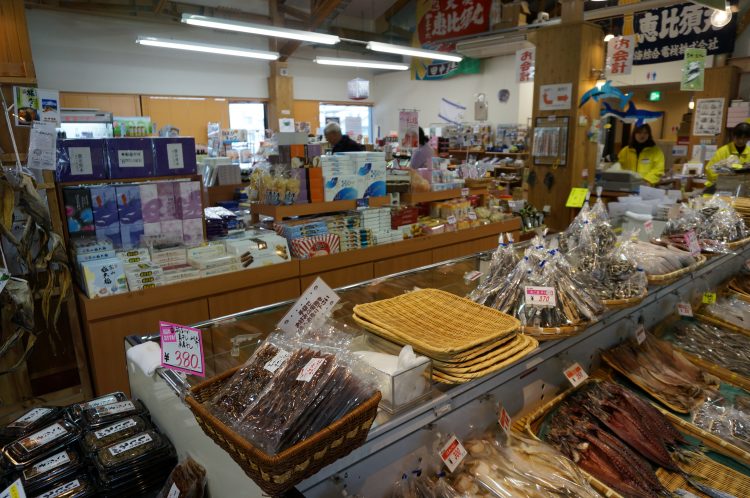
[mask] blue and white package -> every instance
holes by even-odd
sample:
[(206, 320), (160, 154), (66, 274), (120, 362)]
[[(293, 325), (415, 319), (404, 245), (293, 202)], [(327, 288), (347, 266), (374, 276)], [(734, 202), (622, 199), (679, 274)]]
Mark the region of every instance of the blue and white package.
[(80, 263), (81, 283), (83, 288), (89, 298), (104, 297), (126, 292), (128, 291), (127, 282), (122, 263), (119, 258), (113, 258), (88, 261)]
[(326, 202), (344, 200), (355, 200), (362, 197), (360, 190), (361, 183), (358, 175), (342, 175), (329, 178), (324, 178), (324, 199)]
[(120, 230), (122, 241), (122, 248), (127, 249), (138, 246), (141, 238), (144, 234), (144, 224), (142, 214), (140, 195), (140, 189), (138, 185), (126, 186), (116, 186), (117, 203), (120, 225)]
[(114, 248), (120, 248), (122, 244), (118, 210), (116, 198), (116, 190), (114, 186), (95, 186), (90, 188), (91, 206), (95, 228), (96, 238), (99, 239), (105, 238), (111, 240)]
[(379, 197), (387, 195), (386, 190), (386, 164), (384, 160), (368, 161), (360, 163), (356, 174), (363, 179), (361, 190), (362, 197)]

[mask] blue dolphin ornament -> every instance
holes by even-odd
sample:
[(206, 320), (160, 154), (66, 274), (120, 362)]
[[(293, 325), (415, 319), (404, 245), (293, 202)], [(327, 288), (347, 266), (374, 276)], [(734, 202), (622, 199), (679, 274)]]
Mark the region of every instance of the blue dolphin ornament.
[(583, 95), (579, 104), (579, 108), (591, 99), (597, 102), (603, 99), (612, 98), (618, 99), (620, 103), (620, 108), (624, 108), (630, 100), (631, 96), (630, 94), (625, 94), (616, 87), (612, 86), (612, 81), (608, 80), (599, 88), (594, 86)]
[(634, 124), (637, 126), (641, 126), (647, 122), (654, 121), (662, 117), (663, 112), (649, 111), (641, 109), (637, 109), (633, 102), (631, 101), (626, 111), (620, 111), (613, 109), (607, 102), (603, 103), (603, 108), (600, 113), (602, 117), (614, 117), (624, 122)]

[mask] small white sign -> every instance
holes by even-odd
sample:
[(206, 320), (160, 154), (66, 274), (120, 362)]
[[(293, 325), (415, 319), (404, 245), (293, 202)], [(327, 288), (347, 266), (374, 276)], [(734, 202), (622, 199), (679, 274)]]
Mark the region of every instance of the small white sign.
[(119, 167), (124, 168), (141, 168), (145, 166), (144, 154), (142, 150), (118, 150), (118, 159)]
[(264, 369), (274, 374), (286, 361), (291, 355), (291, 353), (287, 351), (283, 350), (279, 350), (279, 352), (270, 360), (264, 365)]
[(529, 82), (533, 82), (535, 73), (535, 47), (521, 49), (516, 51), (516, 62), (515, 66), (516, 70), (516, 80), (518, 83)]
[(645, 232), (648, 234), (652, 234), (653, 232), (653, 221), (651, 220), (647, 220), (649, 221), (645, 221), (643, 225), (644, 227)]
[(512, 424), (512, 420), (505, 408), (500, 403), (499, 408), (498, 417), (498, 421), (499, 425), (504, 432), (509, 435), (511, 428)]
[(679, 316), (688, 317), (693, 317), (693, 312), (692, 307), (690, 303), (682, 302), (678, 303), (677, 304), (677, 311)]
[(607, 54), (606, 58), (605, 69), (608, 75), (626, 75), (631, 74), (633, 63), (634, 51), (636, 43), (635, 35), (628, 35), (615, 37), (607, 42)]
[(576, 387), (586, 380), (588, 376), (587, 372), (582, 368), (580, 364), (576, 362), (571, 366), (563, 371), (566, 377), (572, 385), (574, 387)]
[(483, 274), (481, 271), (475, 270), (466, 274), (465, 279), (469, 281), (474, 281), (480, 278)]
[(182, 169), (185, 167), (183, 153), (183, 148), (181, 143), (177, 143), (175, 144), (167, 144), (167, 153), (168, 167), (171, 171), (171, 169)]
[(476, 212), (472, 211), (471, 210), (468, 214), (468, 218), (472, 221), (478, 220), (477, 219), (477, 217)]
[(71, 175), (93, 175), (93, 168), (90, 147), (69, 147), (68, 151)]
[(318, 277), (307, 289), (277, 325), (278, 328), (289, 333), (295, 333), (301, 331), (310, 324), (315, 317), (328, 314), (340, 300), (339, 296), (320, 278)]
[(457, 222), (456, 217), (453, 215), (452, 215), (447, 218), (447, 223), (450, 225), (455, 225)]
[(547, 307), (552, 307), (556, 306), (556, 292), (554, 287), (548, 287), (526, 286), (525, 289), (525, 302), (527, 305)]
[(109, 451), (112, 456), (116, 456), (124, 452), (138, 447), (148, 443), (153, 440), (151, 436), (147, 433), (142, 433), (118, 444), (113, 446), (109, 447)]
[(161, 366), (176, 371), (205, 377), (205, 359), (202, 338), (202, 333), (200, 329), (167, 322), (160, 322)]
[(310, 360), (300, 372), (296, 379), (298, 381), (305, 382), (309, 382), (314, 376), (320, 367), (327, 361), (323, 358), (314, 358)]
[(638, 345), (640, 345), (645, 341), (646, 337), (646, 330), (642, 323), (636, 328), (635, 333), (635, 337)]
[(450, 472), (454, 471), (467, 455), (467, 452), (459, 440), (454, 435), (449, 438), (447, 443), (441, 448), (439, 455), (441, 459), (448, 468)]
[(572, 83), (566, 83), (564, 84), (543, 85), (540, 87), (539, 102), (539, 110), (543, 111), (562, 110), (567, 110), (571, 108), (572, 102)]
[(461, 189), (461, 196), (464, 197), (468, 197), (470, 194), (470, 189), (465, 187)]
[(179, 498), (180, 494), (180, 490), (175, 482), (171, 487), (167, 496), (167, 498)]

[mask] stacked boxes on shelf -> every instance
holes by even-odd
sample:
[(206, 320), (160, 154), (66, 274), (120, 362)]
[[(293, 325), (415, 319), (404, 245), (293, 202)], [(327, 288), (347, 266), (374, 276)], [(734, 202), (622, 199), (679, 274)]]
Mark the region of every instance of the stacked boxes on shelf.
[(386, 195), (386, 161), (382, 152), (353, 152), (327, 156), (321, 156), (320, 161), (324, 187), (324, 201), (349, 200)]
[(362, 227), (372, 233), (374, 239), (374, 243), (378, 245), (395, 242), (403, 239), (402, 232), (391, 228), (391, 214), (389, 206), (381, 208), (373, 208), (364, 210), (359, 213), (362, 218)]

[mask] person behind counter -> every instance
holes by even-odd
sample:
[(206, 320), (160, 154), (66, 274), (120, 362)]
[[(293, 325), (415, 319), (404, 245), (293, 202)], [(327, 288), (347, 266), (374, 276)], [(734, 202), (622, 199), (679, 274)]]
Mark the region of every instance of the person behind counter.
[(740, 164), (750, 163), (750, 147), (747, 147), (747, 143), (750, 138), (750, 124), (746, 123), (740, 123), (732, 129), (732, 141), (718, 149), (710, 161), (706, 164), (705, 173), (707, 179), (705, 193), (712, 193), (716, 190), (714, 184), (719, 176), (712, 167), (715, 163), (725, 160), (731, 156), (737, 156)]
[(324, 132), (327, 142), (332, 146), (332, 153), (347, 152), (356, 152), (363, 151), (364, 147), (354, 141), (347, 135), (343, 135), (340, 127), (337, 123), (331, 122), (326, 125)]
[(432, 168), (432, 159), (434, 155), (433, 150), (429, 144), (429, 139), (425, 134), (423, 129), (420, 126), (419, 131), (419, 141), (420, 147), (414, 150), (411, 159), (410, 165), (412, 169), (425, 168)]
[(618, 155), (618, 161), (621, 165), (623, 170), (628, 170), (637, 172), (646, 181), (652, 185), (658, 183), (664, 174), (665, 162), (664, 154), (659, 147), (657, 147), (653, 139), (650, 125), (644, 124), (633, 129), (629, 145), (623, 148)]

